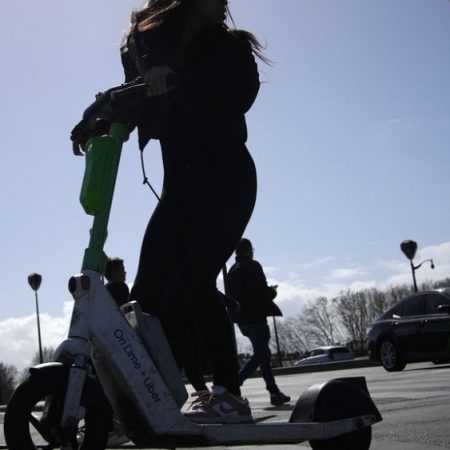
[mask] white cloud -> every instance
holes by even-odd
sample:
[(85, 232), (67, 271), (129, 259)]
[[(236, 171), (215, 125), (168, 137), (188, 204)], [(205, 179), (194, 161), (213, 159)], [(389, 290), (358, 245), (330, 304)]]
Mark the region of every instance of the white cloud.
[(407, 119), (402, 117), (396, 117), (398, 118), (393, 118), (382, 121), (374, 125), (374, 128), (380, 130), (387, 130), (389, 129), (398, 127), (409, 123)]
[(330, 277), (334, 279), (343, 280), (354, 278), (358, 276), (366, 274), (366, 270), (361, 267), (354, 267), (356, 268), (335, 269), (331, 271)]
[(280, 272), (281, 269), (277, 267), (267, 266), (265, 266), (263, 270), (266, 275), (266, 276), (270, 276), (272, 274)]
[[(438, 281), (450, 277), (450, 242), (445, 242), (437, 245), (432, 245), (420, 248), (416, 256), (413, 261), (415, 266), (428, 259), (432, 259), (436, 268), (432, 269), (430, 263), (426, 262), (419, 268), (415, 271), (417, 282), (419, 284), (425, 281)], [(408, 284), (412, 283), (412, 275), (409, 261), (405, 257), (400, 260), (380, 261), (377, 265), (394, 273), (380, 283), (380, 287), (384, 287), (401, 284)]]
[(377, 261), (376, 264), (378, 267), (386, 269), (393, 272), (399, 272), (401, 273), (405, 271), (405, 268), (409, 268), (409, 264), (406, 260), (406, 259), (402, 261), (398, 260), (393, 260)]
[[(378, 287), (382, 289), (390, 286), (408, 284), (412, 283), (412, 277), (409, 263), (406, 257), (398, 260), (377, 261), (372, 269), (368, 266), (345, 269), (333, 269), (330, 275), (324, 277), (322, 282), (314, 286), (308, 286), (300, 277), (298, 272), (292, 271), (285, 273), (283, 278), (269, 278), (269, 284), (279, 284), (278, 295), (276, 301), (282, 310), (285, 316), (294, 316), (300, 313), (303, 305), (322, 296), (332, 298), (347, 290), (354, 291)], [(441, 244), (423, 247), (418, 252), (414, 261), (416, 265), (427, 259), (434, 259), (435, 269), (431, 270), (429, 263), (425, 263), (421, 268), (416, 270), (417, 283), (429, 280), (437, 281), (450, 277), (450, 242), (445, 242)], [(375, 280), (375, 276), (380, 268), (385, 269), (388, 273), (384, 278)], [(369, 274), (373, 275), (373, 279), (357, 279)], [(337, 280), (331, 283), (326, 280)]]
[[(19, 318), (10, 318), (0, 322), (0, 348), (1, 362), (16, 366), (20, 371), (25, 367), (29, 366), (34, 356), (39, 351), (36, 314), (31, 315)], [(71, 311), (73, 302), (68, 301), (64, 303), (62, 316), (53, 317), (48, 314), (40, 314), (40, 323), (42, 343), (42, 347), (56, 347), (66, 338), (71, 315)]]
[(327, 257), (320, 258), (316, 260), (312, 261), (308, 263), (303, 264), (302, 267), (303, 269), (307, 269), (319, 266), (331, 261), (331, 260), (335, 259), (331, 256), (325, 256)]
[(342, 284), (323, 284), (316, 286), (306, 286), (299, 277), (292, 272), (291, 271), (286, 279), (276, 279), (272, 278), (268, 279), (268, 283), (272, 285), (274, 284), (278, 285), (278, 294), (276, 298), (276, 302), (282, 311), (285, 317), (295, 316), (299, 314), (305, 304), (318, 298), (319, 297), (332, 297), (338, 295), (340, 291), (344, 290), (345, 286)]
[(358, 291), (362, 290), (375, 288), (378, 284), (374, 281), (372, 280), (370, 281), (357, 281), (353, 282), (348, 286), (348, 290), (353, 291)]

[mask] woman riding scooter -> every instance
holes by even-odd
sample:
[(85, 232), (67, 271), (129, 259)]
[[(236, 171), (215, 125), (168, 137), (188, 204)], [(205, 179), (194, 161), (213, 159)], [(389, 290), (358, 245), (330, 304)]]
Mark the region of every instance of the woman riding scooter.
[[(236, 354), (232, 334), (232, 326), (216, 286), (216, 279), (224, 263), (228, 260), (242, 235), (253, 211), (256, 195), (256, 175), (253, 161), (246, 147), (247, 131), (244, 115), (255, 100), (259, 87), (259, 79), (254, 54), (259, 54), (260, 44), (249, 32), (228, 29), (224, 22), (228, 14), (227, 0), (151, 0), (145, 7), (133, 13), (130, 27), (124, 39), (121, 54), (127, 82), (141, 76), (150, 85), (137, 110), (132, 124), (137, 126), (141, 151), (152, 138), (160, 140), (164, 169), (164, 180), (161, 198), (150, 220), (143, 240), (138, 270), (129, 299), (139, 301), (143, 311), (159, 316), (180, 368), (186, 363), (183, 355), (196, 328), (207, 350), (213, 374), (212, 393), (201, 393), (186, 414), (191, 420), (201, 423), (244, 423), (253, 421), (248, 401), (242, 398), (240, 393)], [(75, 152), (79, 154), (79, 147), (75, 145)]]

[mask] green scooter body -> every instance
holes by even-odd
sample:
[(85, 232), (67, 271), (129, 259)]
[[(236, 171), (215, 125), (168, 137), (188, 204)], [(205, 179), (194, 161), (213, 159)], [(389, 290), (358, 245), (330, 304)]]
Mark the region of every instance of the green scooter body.
[(106, 265), (106, 256), (103, 249), (107, 236), (107, 229), (123, 143), (128, 137), (128, 130), (125, 125), (118, 123), (113, 123), (110, 128), (109, 134), (89, 139), (85, 147), (86, 166), (80, 196), (80, 201), (86, 213), (95, 217), (90, 233), (90, 239), (88, 248), (86, 248), (82, 265), (82, 270), (93, 270), (103, 275)]

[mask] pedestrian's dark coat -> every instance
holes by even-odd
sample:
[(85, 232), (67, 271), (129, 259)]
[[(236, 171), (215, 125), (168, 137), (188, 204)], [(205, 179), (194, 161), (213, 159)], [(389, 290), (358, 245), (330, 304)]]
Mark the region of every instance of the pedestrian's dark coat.
[(268, 285), (264, 272), (260, 263), (247, 256), (236, 256), (236, 262), (230, 269), (226, 280), (227, 294), (239, 302), (241, 306), (241, 312), (235, 317), (235, 321), (243, 325), (266, 323), (268, 316), (281, 316), (282, 314), (279, 308), (273, 301), (277, 294), (276, 289)]

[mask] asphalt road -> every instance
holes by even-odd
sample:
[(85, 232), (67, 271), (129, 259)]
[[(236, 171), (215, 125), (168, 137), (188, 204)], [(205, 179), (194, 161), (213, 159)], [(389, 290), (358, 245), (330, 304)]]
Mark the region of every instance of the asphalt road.
[[(371, 450), (427, 450), (450, 449), (450, 385), (449, 381), (450, 365), (436, 366), (430, 363), (409, 364), (403, 372), (389, 373), (380, 367), (357, 368), (328, 372), (306, 373), (277, 376), (277, 381), (282, 391), (294, 398), (292, 404), (284, 407), (275, 407), (271, 406), (261, 378), (248, 379), (243, 388), (243, 393), (250, 401), (255, 417), (274, 415), (273, 420), (287, 420), (296, 401), (300, 394), (313, 384), (335, 378), (357, 376), (366, 376), (369, 390), (383, 417), (383, 421), (374, 425)], [(283, 450), (302, 449), (310, 448), (308, 443), (283, 446)], [(0, 448), (5, 448), (3, 434), (3, 427), (0, 429)], [(256, 449), (257, 446), (233, 447), (242, 450)], [(268, 450), (280, 449), (278, 445), (264, 447)], [(0, 421), (3, 422), (3, 413), (0, 413)]]

